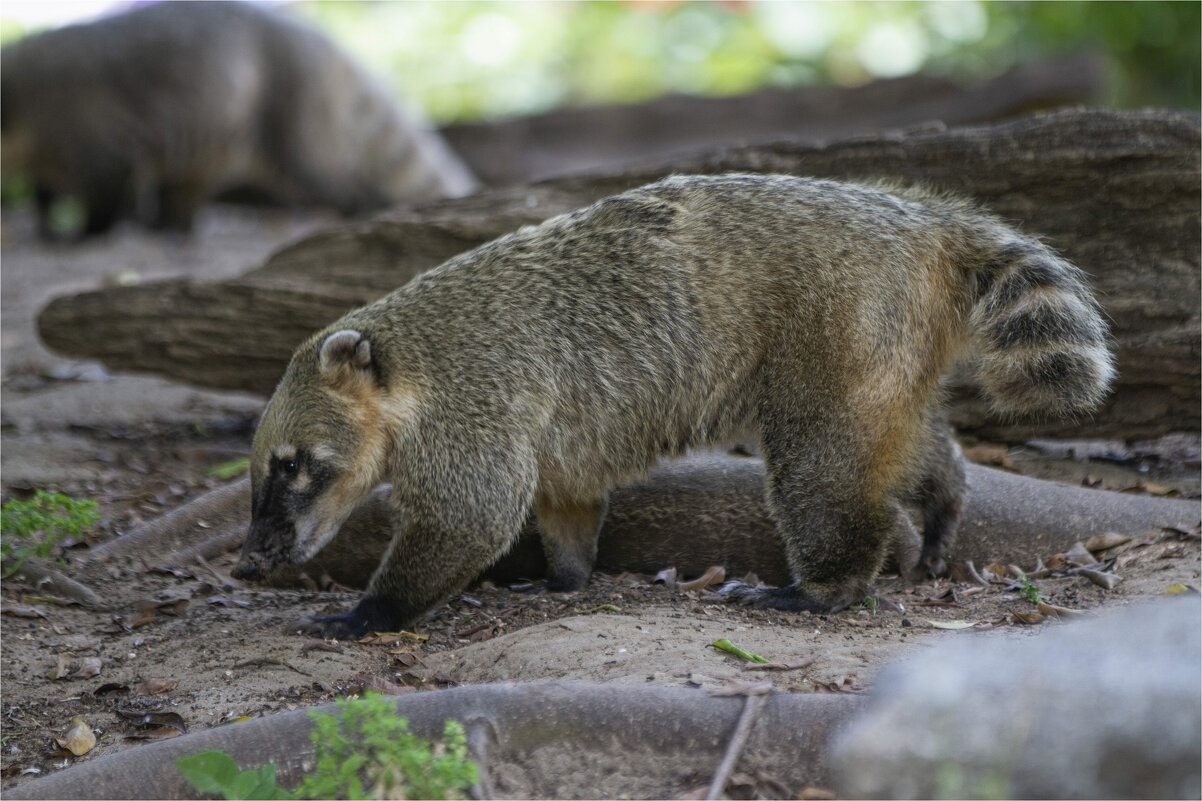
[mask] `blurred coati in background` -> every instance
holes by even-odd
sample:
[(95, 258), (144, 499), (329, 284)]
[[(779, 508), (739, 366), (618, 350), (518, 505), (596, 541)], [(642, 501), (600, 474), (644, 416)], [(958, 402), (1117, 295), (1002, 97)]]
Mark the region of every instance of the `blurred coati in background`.
[(4, 172), (20, 171), (32, 182), (42, 236), (50, 236), (49, 207), (59, 198), (76, 197), (85, 207), (84, 235), (104, 233), (120, 218), (132, 217), (158, 229), (188, 230), (201, 203), (226, 190), (248, 186), (283, 204), (328, 205), (350, 216), (402, 201), (464, 195), (477, 187), (471, 173), (437, 134), (403, 112), (388, 91), (321, 33), (269, 9), (242, 2), (163, 2), (97, 21), (55, 29), (23, 39), (0, 50), (0, 126)]

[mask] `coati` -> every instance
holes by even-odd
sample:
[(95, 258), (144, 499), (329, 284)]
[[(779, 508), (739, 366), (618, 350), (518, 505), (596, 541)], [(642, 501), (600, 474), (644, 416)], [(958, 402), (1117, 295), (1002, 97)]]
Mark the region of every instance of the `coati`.
[(674, 176), (518, 231), (455, 257), (314, 335), (297, 349), (262, 417), (252, 445), (252, 522), (235, 576), (252, 579), (279, 563), (304, 561), (317, 552), (374, 486), (389, 482), (399, 526), (359, 605), (347, 613), (313, 619), (312, 629), (337, 638), (403, 627), (479, 573), (509, 548), (532, 509), (549, 562), (547, 589), (570, 590), (588, 581), (609, 488), (690, 447), (721, 440), (743, 424), (757, 430), (768, 476), (766, 499), (787, 555), (793, 584), (779, 590), (728, 584), (732, 599), (789, 610), (838, 611), (866, 595), (896, 534), (910, 526), (900, 504), (923, 497), (925, 476), (951, 452), (939, 421), (941, 379), (959, 359), (975, 354), (979, 379), (997, 412), (1080, 413), (1099, 404), (1114, 374), (1106, 326), (1080, 270), (970, 203), (919, 189), (892, 189), (778, 175)]
[(384, 88), (322, 34), (273, 10), (241, 2), (164, 2), (85, 24), (72, 25), (24, 38), (0, 51), (0, 126), (4, 171), (23, 171), (32, 179), (42, 235), (51, 235), (46, 213), (57, 197), (76, 196), (86, 207), (85, 235), (105, 232), (121, 217), (135, 217), (157, 228), (188, 229), (200, 204), (225, 189), (249, 185), (285, 203), (329, 205), (346, 214), (366, 212), (401, 200), (463, 195), (475, 190), (475, 179), (438, 135), (405, 114)]

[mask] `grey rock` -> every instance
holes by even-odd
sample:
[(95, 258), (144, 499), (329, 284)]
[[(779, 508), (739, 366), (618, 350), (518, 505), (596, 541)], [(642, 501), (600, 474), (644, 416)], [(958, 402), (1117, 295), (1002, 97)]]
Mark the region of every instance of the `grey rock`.
[(1202, 616), (1197, 596), (1135, 606), (1085, 621), (1057, 625), (1028, 640), (984, 640), (971, 632), (881, 673), (870, 705), (852, 722), (831, 750), (831, 768), (839, 798), (1200, 798), (1202, 785)]

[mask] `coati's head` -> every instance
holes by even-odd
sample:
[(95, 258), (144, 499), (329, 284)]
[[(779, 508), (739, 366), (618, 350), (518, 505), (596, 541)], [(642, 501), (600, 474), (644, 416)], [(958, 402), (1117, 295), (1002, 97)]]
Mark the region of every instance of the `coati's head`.
[(368, 338), (355, 330), (340, 330), (327, 334), (319, 334), (298, 349), (266, 409), (254, 437), (251, 456), (252, 520), (241, 558), (233, 573), (236, 577), (257, 579), (280, 564), (304, 562), (316, 554), (334, 535), (356, 506), (384, 479), (388, 457), (403, 427), (410, 424), (416, 412), (416, 396), (412, 387), (387, 387)]

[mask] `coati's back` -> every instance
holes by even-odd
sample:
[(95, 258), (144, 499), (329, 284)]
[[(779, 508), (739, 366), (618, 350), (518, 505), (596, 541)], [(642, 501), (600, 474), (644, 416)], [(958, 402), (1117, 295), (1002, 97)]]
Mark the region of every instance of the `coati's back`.
[(432, 134), (404, 117), (388, 93), (321, 34), (276, 12), (240, 2), (174, 2), (157, 4), (90, 23), (69, 26), (32, 36), (3, 49), (2, 85), (5, 150), (15, 141), (19, 162), (7, 158), (6, 169), (21, 168), (50, 193), (78, 195), (101, 211), (97, 228), (127, 213), (169, 226), (187, 227), (193, 212), (206, 199), (230, 186), (253, 185), (286, 202), (328, 204), (350, 214), (412, 197), (435, 197), (464, 193), (474, 188), (470, 175), (448, 150), (426, 144)]
[[(940, 378), (972, 348), (1022, 374), (1023, 358), (1079, 349), (1101, 340), (1105, 329), (1083, 290), (1073, 269), (1030, 240), (1023, 240), (1042, 273), (1029, 277), (1043, 313), (1061, 312), (1072, 324), (1057, 328), (1035, 318), (1020, 350), (999, 351), (996, 337), (973, 331), (981, 293), (1000, 280), (1002, 295), (1012, 295), (1010, 272), (1028, 269), (1003, 263), (1013, 232), (962, 203), (911, 190), (911, 200), (875, 188), (781, 176), (695, 176), (664, 180), (511, 235), (455, 258), (382, 301), (338, 322), (379, 341), (398, 340), (400, 361), (417, 359), (424, 379), (440, 389), (444, 409), (469, 419), (481, 408), (505, 418), (515, 409), (543, 430), (539, 440), (546, 459), (566, 470), (579, 453), (593, 453), (602, 463), (582, 465), (580, 475), (643, 469), (659, 457), (724, 436), (749, 415), (763, 380), (786, 365), (797, 404), (832, 405), (867, 427), (902, 418), (912, 420), (937, 397)], [(1104, 347), (1098, 356), (1051, 380), (1083, 387), (1069, 406), (1088, 406), (1099, 398), (1111, 373)], [(1059, 412), (1053, 400), (1027, 398), (1027, 390), (994, 382), (1000, 406)], [(989, 314), (1021, 330), (1031, 299), (1014, 295)], [(1033, 367), (1025, 386), (1044, 380)]]

